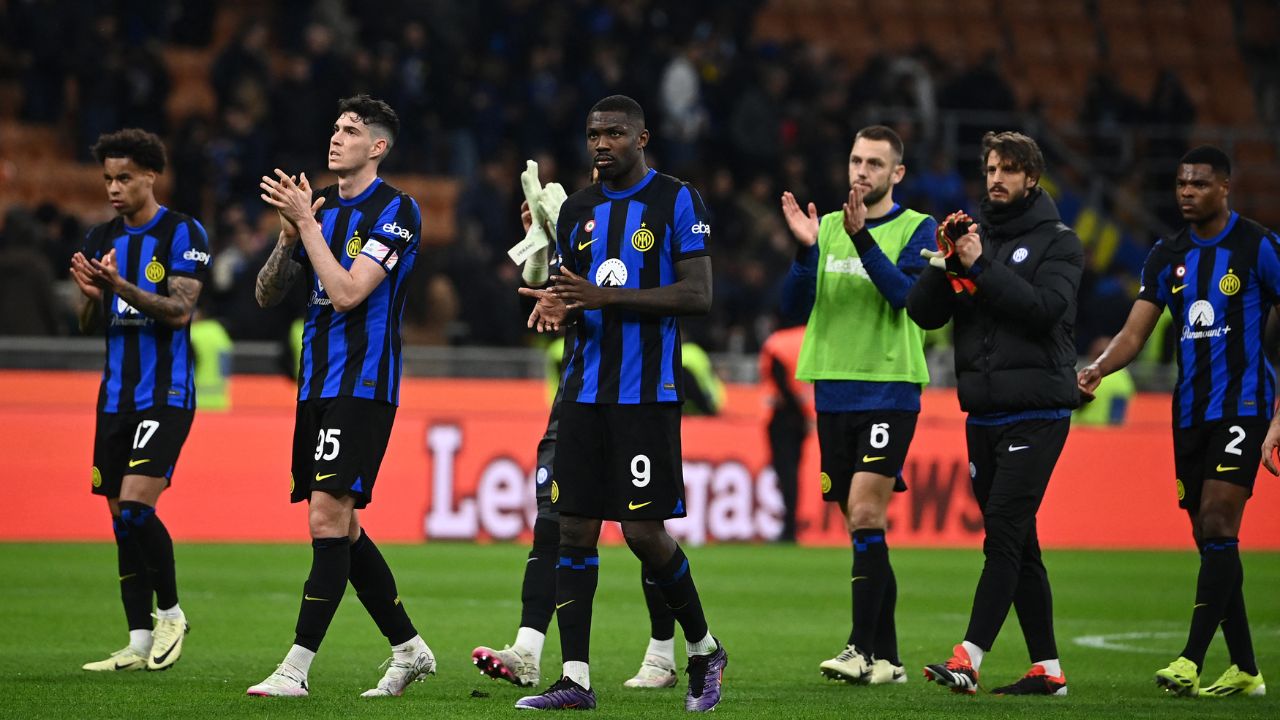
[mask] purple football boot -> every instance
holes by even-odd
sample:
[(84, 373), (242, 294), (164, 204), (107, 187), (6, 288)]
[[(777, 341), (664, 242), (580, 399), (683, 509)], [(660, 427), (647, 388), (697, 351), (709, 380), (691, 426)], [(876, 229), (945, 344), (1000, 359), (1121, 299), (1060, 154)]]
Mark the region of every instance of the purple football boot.
[(721, 689), (723, 672), (728, 663), (728, 657), (722, 643), (717, 639), (717, 649), (709, 655), (699, 655), (690, 657), (686, 671), (688, 675), (688, 690), (685, 707), (687, 711), (705, 712), (714, 710), (721, 700), (722, 693)]
[(593, 691), (584, 688), (567, 677), (563, 677), (540, 694), (522, 698), (515, 703), (515, 709), (544, 710), (590, 710), (596, 708), (596, 697)]

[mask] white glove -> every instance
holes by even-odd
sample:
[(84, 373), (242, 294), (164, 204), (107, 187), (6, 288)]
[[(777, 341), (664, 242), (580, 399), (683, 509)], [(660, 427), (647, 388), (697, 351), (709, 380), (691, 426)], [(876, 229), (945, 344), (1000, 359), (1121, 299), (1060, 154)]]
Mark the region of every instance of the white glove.
[(945, 260), (946, 254), (937, 250), (922, 249), (920, 252), (921, 256), (927, 258), (930, 265), (936, 268), (944, 271), (947, 269)]
[(522, 278), (529, 287), (540, 287), (546, 284), (549, 274), (549, 265), (550, 243), (545, 233), (539, 225), (533, 224), (523, 244), (531, 240), (537, 246), (523, 263)]
[(526, 168), (520, 175), (521, 184), (524, 195), (533, 216), (534, 225), (545, 224), (545, 215), (539, 206), (544, 191), (539, 179), (539, 168), (537, 162), (533, 160), (526, 160)]
[(547, 184), (542, 190), (534, 217), (537, 219), (540, 212), (549, 236), (553, 237), (556, 231), (560, 210), (567, 197), (566, 190), (558, 183), (553, 182)]
[[(532, 270), (535, 276), (539, 274), (538, 261), (532, 256), (541, 253), (541, 265), (542, 283), (546, 278), (547, 254), (546, 249), (550, 242), (550, 238), (546, 230), (545, 216), (541, 208), (541, 203), (544, 193), (538, 178), (538, 166), (535, 160), (527, 160), (525, 169), (520, 176), (522, 188), (532, 216), (532, 223), (524, 239), (508, 250), (509, 257), (517, 264), (532, 262), (536, 265)], [(525, 271), (531, 271), (527, 266)]]

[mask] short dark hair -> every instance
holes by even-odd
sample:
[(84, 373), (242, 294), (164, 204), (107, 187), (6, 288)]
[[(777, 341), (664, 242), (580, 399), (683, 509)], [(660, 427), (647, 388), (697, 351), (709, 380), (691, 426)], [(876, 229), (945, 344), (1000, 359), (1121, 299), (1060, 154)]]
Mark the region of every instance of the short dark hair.
[(1007, 131), (998, 133), (989, 131), (983, 136), (982, 145), (981, 165), (985, 169), (989, 154), (994, 150), (1015, 171), (1025, 172), (1029, 178), (1037, 179), (1043, 174), (1045, 167), (1043, 154), (1035, 141), (1022, 133)]
[(896, 158), (896, 163), (900, 164), (904, 155), (904, 145), (902, 139), (892, 128), (882, 125), (872, 125), (859, 130), (855, 137), (855, 142), (859, 139), (866, 139), (876, 141), (884, 141), (889, 143)]
[(338, 103), (339, 116), (349, 113), (354, 115), (367, 126), (374, 128), (380, 128), (387, 137), (388, 143), (388, 149), (394, 144), (400, 129), (400, 121), (395, 111), (385, 102), (365, 94), (361, 94), (342, 99)]
[(115, 132), (100, 135), (97, 142), (92, 146), (91, 151), (97, 162), (102, 163), (108, 158), (128, 158), (140, 167), (162, 174), (166, 166), (166, 152), (162, 141), (156, 134), (137, 128), (127, 128)]
[(1229, 179), (1231, 175), (1231, 166), (1229, 158), (1221, 149), (1210, 145), (1201, 145), (1188, 151), (1179, 161), (1179, 165), (1192, 164), (1208, 164), (1215, 173), (1220, 173)]
[(637, 101), (625, 95), (611, 95), (600, 100), (593, 105), (589, 112), (590, 114), (606, 112), (620, 112), (629, 120), (634, 122), (641, 128), (645, 128), (645, 116), (643, 110)]

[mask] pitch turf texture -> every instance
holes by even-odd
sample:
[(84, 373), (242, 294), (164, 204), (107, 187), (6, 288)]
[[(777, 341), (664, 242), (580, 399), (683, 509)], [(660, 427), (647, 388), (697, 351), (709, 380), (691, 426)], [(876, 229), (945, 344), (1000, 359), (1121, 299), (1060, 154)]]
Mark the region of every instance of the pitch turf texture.
[[(473, 646), (510, 643), (519, 619), (520, 580), (527, 549), (514, 545), (435, 544), (384, 547), (408, 609), (437, 656), (439, 672), (399, 698), (361, 699), (357, 695), (377, 682), (388, 648), (350, 589), (312, 670), (310, 699), (248, 698), (243, 690), (269, 674), (289, 646), (310, 549), (300, 545), (178, 545), (177, 555), (182, 605), (192, 625), (181, 661), (166, 673), (87, 674), (78, 667), (125, 644), (116, 584), (114, 545), (104, 544), (13, 544), (2, 547), (0, 598), (0, 718), (384, 718), (513, 717), (521, 689), (480, 676), (468, 661)], [(1153, 685), (1152, 673), (1175, 657), (1185, 638), (1197, 564), (1194, 552), (1047, 552), (1046, 559), (1054, 585), (1057, 629), (1070, 695), (1064, 698), (961, 697), (921, 680), (922, 665), (945, 660), (963, 631), (982, 556), (975, 550), (894, 550), (893, 559), (899, 582), (898, 629), (909, 682), (903, 686), (854, 687), (822, 679), (817, 664), (842, 649), (848, 630), (849, 550), (762, 546), (721, 546), (690, 549), (692, 565), (712, 627), (731, 653), (720, 716), (751, 718), (900, 718), (1109, 717), (1200, 718), (1280, 717), (1280, 684), (1266, 698), (1182, 699), (1166, 696)], [(649, 634), (636, 563), (623, 547), (604, 548), (594, 618), (592, 673), (603, 717), (677, 717), (683, 713), (684, 677), (676, 690), (628, 691), (620, 685), (638, 666)], [(1276, 683), (1280, 676), (1280, 554), (1245, 553), (1246, 591), (1260, 666)], [(1013, 680), (1029, 666), (1017, 622), (1012, 615), (982, 670), (984, 689)], [(554, 621), (542, 664), (544, 688), (560, 665)], [(1228, 664), (1220, 636), (1209, 653), (1206, 685)], [(1119, 648), (1107, 649), (1079, 643), (1084, 636), (1103, 636)]]

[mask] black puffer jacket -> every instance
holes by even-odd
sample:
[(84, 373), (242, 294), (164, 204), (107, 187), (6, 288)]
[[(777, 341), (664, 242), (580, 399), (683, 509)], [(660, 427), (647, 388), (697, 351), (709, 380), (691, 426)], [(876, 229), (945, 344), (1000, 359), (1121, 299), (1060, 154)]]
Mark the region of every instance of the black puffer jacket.
[(1076, 359), (1073, 333), (1083, 262), (1082, 246), (1075, 232), (1062, 223), (1057, 208), (1049, 195), (1036, 188), (1022, 202), (997, 213), (986, 203), (980, 229), (984, 251), (970, 272), (978, 291), (974, 295), (954, 293), (943, 271), (929, 266), (918, 278), (907, 299), (908, 315), (924, 329), (937, 329), (954, 317), (955, 358), (960, 406), (968, 413), (985, 414), (1047, 409), (1070, 409), (1080, 406), (1075, 369)]

